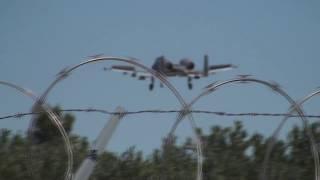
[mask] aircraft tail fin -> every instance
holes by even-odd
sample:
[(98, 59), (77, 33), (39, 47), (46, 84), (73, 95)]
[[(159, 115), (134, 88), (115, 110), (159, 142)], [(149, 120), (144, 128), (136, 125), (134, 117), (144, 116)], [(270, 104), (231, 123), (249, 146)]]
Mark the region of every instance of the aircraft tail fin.
[(207, 54), (205, 54), (204, 57), (204, 64), (203, 73), (205, 77), (208, 76), (209, 72), (209, 58)]

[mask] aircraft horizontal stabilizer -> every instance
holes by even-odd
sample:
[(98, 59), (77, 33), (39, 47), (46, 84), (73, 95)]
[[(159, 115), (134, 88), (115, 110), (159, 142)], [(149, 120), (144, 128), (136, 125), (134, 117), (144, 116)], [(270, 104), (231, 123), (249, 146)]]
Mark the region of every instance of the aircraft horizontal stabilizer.
[(230, 70), (238, 67), (232, 64), (221, 64), (219, 65), (212, 65), (209, 67), (209, 71), (210, 73), (214, 73), (224, 71)]

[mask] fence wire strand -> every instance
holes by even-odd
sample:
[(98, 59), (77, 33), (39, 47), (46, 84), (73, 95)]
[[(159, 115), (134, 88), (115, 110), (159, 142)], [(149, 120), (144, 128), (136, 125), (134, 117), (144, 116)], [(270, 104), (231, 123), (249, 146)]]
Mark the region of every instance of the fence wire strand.
[[(255, 116), (272, 117), (301, 117), (298, 115), (286, 113), (275, 113), (253, 112), (247, 112), (235, 113), (218, 111), (200, 110), (192, 110), (189, 112), (196, 114), (206, 114), (218, 116), (229, 116), (233, 117), (246, 116), (252, 116), (257, 117)], [(100, 113), (108, 115), (115, 115), (120, 113), (116, 112), (115, 112), (102, 109), (90, 108), (70, 108), (72, 109), (67, 109), (57, 110), (60, 112), (89, 112)], [(125, 115), (129, 115), (144, 114), (148, 113), (157, 114), (181, 113), (181, 110), (163, 110), (149, 109), (145, 109), (147, 110), (143, 110), (129, 111), (125, 112)], [(12, 118), (21, 118), (25, 116), (36, 115), (38, 114), (45, 113), (44, 111), (37, 111), (39, 112), (34, 112), (16, 113), (3, 116), (0, 117), (0, 121), (1, 120)], [(319, 118), (320, 120), (320, 115), (304, 115), (304, 117), (311, 118)]]

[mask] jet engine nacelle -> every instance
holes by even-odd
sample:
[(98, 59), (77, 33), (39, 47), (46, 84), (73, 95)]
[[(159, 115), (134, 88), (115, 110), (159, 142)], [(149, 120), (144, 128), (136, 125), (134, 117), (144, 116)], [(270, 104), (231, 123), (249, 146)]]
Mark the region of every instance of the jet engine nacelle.
[(172, 70), (173, 68), (173, 64), (163, 56), (159, 56), (161, 57), (156, 58), (156, 60), (153, 66), (152, 65), (152, 69), (153, 69), (160, 72), (163, 71), (168, 70)]
[(173, 68), (173, 64), (169, 61), (165, 61), (164, 63), (164, 67), (169, 70), (172, 70)]
[(184, 66), (186, 69), (190, 70), (194, 69), (195, 65), (190, 59), (183, 59), (181, 60), (180, 61), (180, 65)]

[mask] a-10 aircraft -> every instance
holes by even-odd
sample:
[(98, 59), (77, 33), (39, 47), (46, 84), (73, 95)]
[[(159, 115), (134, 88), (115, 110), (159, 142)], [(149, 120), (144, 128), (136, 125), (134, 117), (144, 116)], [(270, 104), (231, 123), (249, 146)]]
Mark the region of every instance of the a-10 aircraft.
[[(236, 66), (232, 64), (209, 65), (209, 59), (208, 55), (204, 55), (204, 62), (202, 70), (195, 70), (195, 64), (192, 60), (185, 58), (181, 59), (179, 63), (175, 64), (170, 61), (163, 56), (156, 58), (154, 64), (152, 65), (152, 69), (157, 72), (160, 73), (165, 77), (187, 77), (188, 87), (191, 90), (193, 86), (192, 83), (192, 79), (199, 79), (202, 77), (207, 77), (221, 71), (224, 71), (236, 68)], [(140, 80), (145, 80), (149, 78), (151, 82), (149, 85), (149, 89), (150, 91), (154, 89), (154, 83), (155, 79), (150, 73), (146, 71), (138, 70), (133, 66), (123, 65), (114, 65), (109, 68), (104, 67), (104, 70), (109, 70), (118, 72), (122, 72), (124, 74), (131, 74), (132, 77), (136, 77)], [(161, 83), (159, 87), (164, 87)]]

